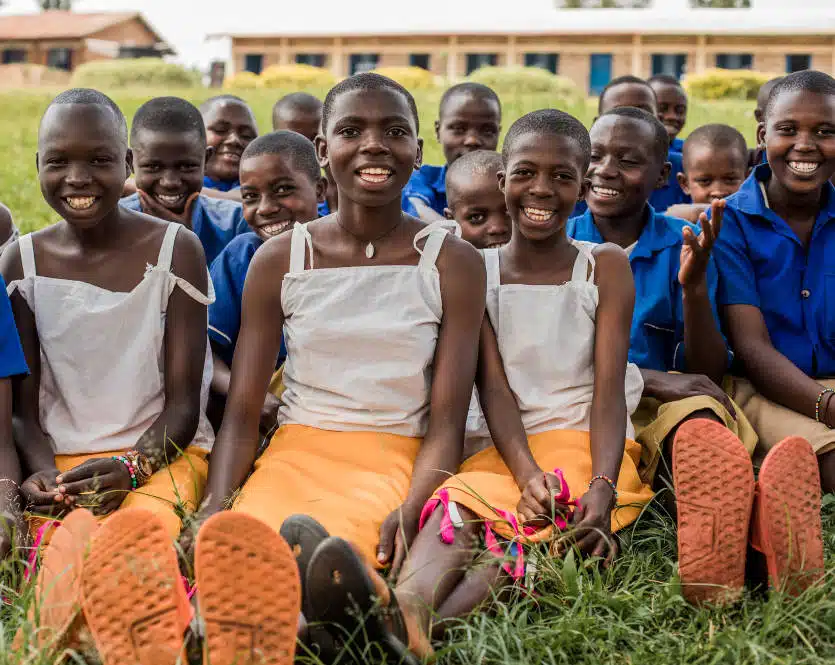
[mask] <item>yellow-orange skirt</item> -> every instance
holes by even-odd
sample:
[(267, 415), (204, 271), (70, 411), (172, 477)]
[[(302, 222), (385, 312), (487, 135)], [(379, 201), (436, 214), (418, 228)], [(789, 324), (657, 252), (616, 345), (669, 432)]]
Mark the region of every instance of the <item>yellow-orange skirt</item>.
[[(496, 509), (508, 512), (518, 517), (516, 510), (521, 494), (511, 473), (495, 448), (491, 447), (480, 452), (464, 462), (459, 472), (440, 488), (447, 490), (449, 500), (469, 509), (481, 518), (493, 522), (492, 528), (503, 537), (513, 539), (516, 535), (510, 524), (500, 516)], [(545, 470), (561, 469), (573, 499), (579, 498), (586, 492), (592, 476), (592, 465), (590, 435), (587, 431), (565, 430), (553, 430), (528, 436), (529, 446), (538, 465)], [(616, 531), (636, 520), (643, 506), (651, 500), (653, 493), (650, 487), (641, 481), (637, 468), (641, 455), (641, 448), (636, 442), (626, 439), (625, 450), (617, 485), (619, 496), (616, 508), (612, 511), (611, 530)], [(552, 528), (541, 530), (527, 537), (527, 542), (538, 542), (551, 537)], [(440, 498), (437, 491), (433, 497)]]
[(257, 517), (278, 531), (285, 519), (294, 514), (308, 515), (322, 524), (330, 535), (342, 537), (359, 549), (368, 561), (376, 561), (380, 527), (387, 516), (404, 502), (410, 486), (413, 467), (422, 439), (375, 432), (339, 432), (292, 424), (282, 426), (276, 433), (267, 449), (255, 464), (255, 470), (241, 490), (232, 509)]

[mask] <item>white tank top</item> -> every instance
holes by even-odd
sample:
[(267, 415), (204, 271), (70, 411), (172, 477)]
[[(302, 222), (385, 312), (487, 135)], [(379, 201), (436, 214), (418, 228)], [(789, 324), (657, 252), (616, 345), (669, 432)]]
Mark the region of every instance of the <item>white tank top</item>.
[[(447, 233), (444, 221), (429, 225), (416, 234), (413, 245), (421, 256), (418, 265), (358, 266), (314, 269), (312, 237), (304, 225), (296, 224), (292, 234), (289, 272), (284, 277), (281, 293), (287, 358), (284, 371), (285, 390), (280, 409), (279, 423), (295, 423), (335, 431), (376, 431), (423, 438), (428, 424), (432, 366), (443, 312), (437, 258)], [(310, 269), (304, 269), (307, 247), (310, 251)], [(427, 239), (422, 251), (418, 247), (418, 240)]]
[[(170, 271), (175, 240), (181, 225), (172, 222), (166, 230), (156, 266), (148, 265), (142, 281), (130, 292), (114, 292), (86, 282), (37, 275), (32, 235), (21, 236), (19, 244), (24, 277), (9, 284), (8, 293), (18, 290), (34, 314), (40, 342), (41, 370), (39, 414), (42, 428), (53, 439), (55, 455), (93, 454), (127, 449), (134, 446), (164, 408), (164, 343), (165, 319), (169, 296), (177, 285), (198, 302), (207, 305), (214, 301), (214, 293), (209, 280), (209, 296), (205, 296), (191, 284)], [(214, 440), (213, 431), (204, 413), (213, 371), (208, 342), (201, 391), (201, 414), (193, 445), (210, 450)]]
[[(598, 303), (598, 288), (594, 282), (595, 261), (592, 253), (593, 243), (570, 240), (578, 251), (570, 281), (560, 285), (500, 284), (499, 249), (484, 249), (487, 274), (487, 311), (496, 334), (506, 376), (517, 401), (526, 433), (533, 434), (558, 429), (589, 430), (594, 381), (595, 316)], [(626, 369), (625, 391), (627, 412), (626, 431), (627, 438), (635, 438), (630, 416), (637, 408), (643, 389), (643, 381), (638, 367), (630, 362)], [(467, 437), (475, 439), (489, 437), (489, 431), (474, 392), (467, 423)]]

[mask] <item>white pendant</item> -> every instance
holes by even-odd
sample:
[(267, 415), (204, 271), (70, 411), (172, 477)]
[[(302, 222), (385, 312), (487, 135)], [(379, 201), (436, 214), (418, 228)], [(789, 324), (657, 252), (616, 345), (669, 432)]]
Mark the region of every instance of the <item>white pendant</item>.
[(375, 248), (373, 244), (369, 242), (365, 249), (365, 254), (368, 259), (372, 259), (375, 255)]

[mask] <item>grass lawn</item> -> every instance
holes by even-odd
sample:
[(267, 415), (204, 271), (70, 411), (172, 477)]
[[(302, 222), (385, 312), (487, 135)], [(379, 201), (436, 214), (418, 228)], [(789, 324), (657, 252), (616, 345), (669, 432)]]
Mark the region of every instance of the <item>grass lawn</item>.
[[(54, 214), (43, 201), (38, 188), (35, 164), (38, 122), (46, 106), (57, 91), (0, 91), (0, 127), (5, 128), (0, 138), (0, 200), (11, 209), (17, 223), (24, 233), (43, 227), (54, 219)], [(753, 146), (755, 127), (753, 116), (753, 102), (715, 102), (711, 103), (694, 103), (691, 108), (688, 130), (709, 122), (723, 122), (736, 126)], [(440, 164), (443, 160), (441, 150), (434, 137), (433, 125), (436, 118), (440, 91), (422, 92), (416, 94), (421, 116), (421, 134), (426, 142), (424, 159), (425, 163)], [(520, 116), (532, 110), (551, 106), (553, 102), (545, 95), (526, 95), (503, 99), (505, 130)], [(253, 107), (262, 133), (271, 129), (271, 109), (274, 101), (287, 91), (258, 91), (241, 92)], [(116, 92), (111, 95), (130, 119), (140, 105), (156, 94), (177, 94), (177, 91), (162, 90), (152, 92)], [(595, 116), (594, 102), (575, 108), (564, 108), (589, 125)], [(197, 104), (211, 95), (208, 89), (179, 91), (183, 95)]]

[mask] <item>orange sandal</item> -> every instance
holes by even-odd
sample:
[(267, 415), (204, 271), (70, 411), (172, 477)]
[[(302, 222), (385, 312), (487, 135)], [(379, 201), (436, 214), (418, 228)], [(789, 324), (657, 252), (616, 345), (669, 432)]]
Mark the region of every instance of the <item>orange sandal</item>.
[(225, 511), (214, 515), (206, 521), (198, 533), (195, 552), (195, 568), (200, 614), (205, 624), (204, 658), (207, 665), (293, 665), (301, 605), (301, 588), (296, 560), (288, 544), (274, 531), (260, 520), (244, 514)]
[[(99, 524), (94, 515), (85, 509), (78, 509), (73, 511), (62, 520), (44, 551), (35, 588), (35, 600), (29, 612), (29, 625), (35, 625), (39, 628), (30, 638), (36, 647), (58, 646), (68, 632), (81, 608), (81, 571), (92, 538)], [(28, 636), (21, 629), (16, 636), (13, 644), (15, 651), (21, 650)]]
[(679, 568), (684, 598), (693, 603), (731, 603), (740, 596), (744, 587), (748, 536), (754, 493), (753, 466), (744, 446), (727, 428), (711, 420), (695, 419), (681, 425), (675, 437), (673, 453), (673, 477), (678, 507), (678, 546)]
[(821, 486), (817, 459), (809, 443), (801, 437), (788, 437), (770, 450), (763, 463), (759, 475), (752, 533), (752, 545), (766, 556), (769, 578), (772, 587), (796, 595), (818, 581), (823, 576), (824, 564), (821, 513)]
[(164, 524), (150, 511), (137, 508), (128, 508), (115, 513), (98, 529), (82, 573), (83, 611), (104, 665), (174, 665), (184, 654), (184, 634), (193, 614), (180, 577), (176, 553)]

